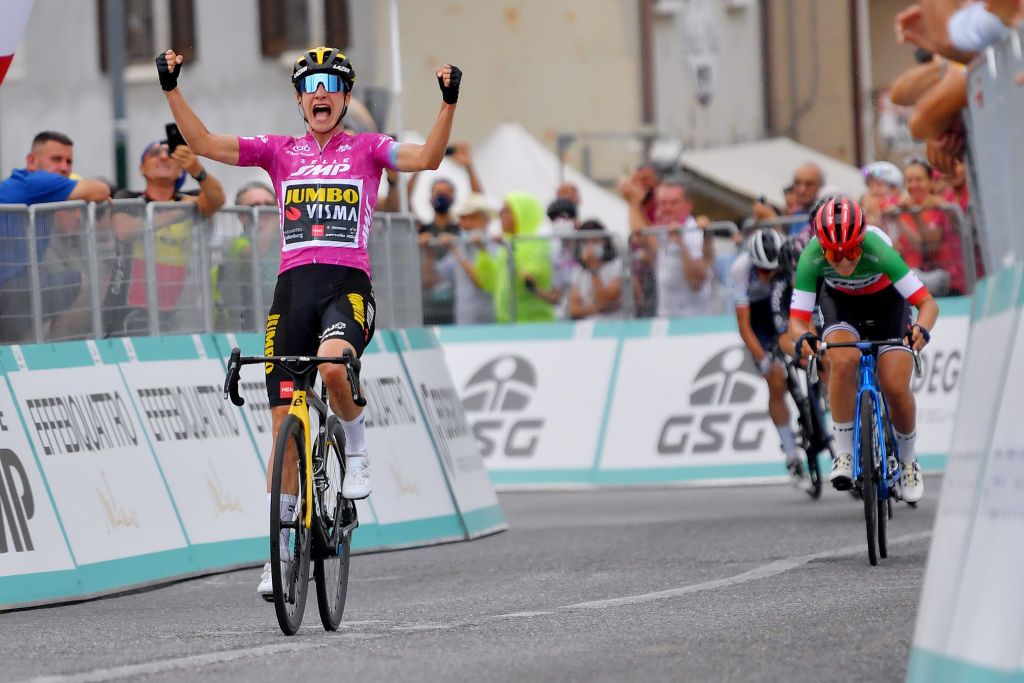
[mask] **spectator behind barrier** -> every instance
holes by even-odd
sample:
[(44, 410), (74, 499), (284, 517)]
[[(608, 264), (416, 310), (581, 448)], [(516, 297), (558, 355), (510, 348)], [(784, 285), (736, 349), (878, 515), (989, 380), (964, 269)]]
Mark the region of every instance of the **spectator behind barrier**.
[(603, 224), (596, 220), (588, 220), (579, 226), (579, 233), (589, 237), (576, 241), (576, 264), (573, 273), (568, 301), (568, 316), (575, 320), (588, 318), (599, 319), (616, 319), (622, 317), (621, 297), (624, 272), (622, 260), (618, 256)]
[[(808, 214), (817, 201), (825, 180), (824, 171), (816, 163), (809, 161), (798, 166), (794, 173), (792, 182), (789, 187), (792, 193), (792, 204), (787, 197), (786, 215)], [(752, 213), (755, 220), (768, 220), (778, 217), (778, 211), (768, 203), (759, 200), (755, 202), (752, 208)], [(802, 222), (789, 225), (789, 234), (793, 235), (808, 229), (808, 222)]]
[[(639, 318), (653, 317), (657, 312), (657, 291), (653, 258), (646, 248), (643, 236), (633, 231), (629, 239), (635, 315)], [(630, 206), (631, 224), (650, 226), (656, 222), (656, 208), (655, 195), (660, 179), (654, 167), (644, 166), (637, 169), (633, 175), (620, 181), (619, 186), (620, 193)]]
[(496, 270), (496, 246), (489, 242), (486, 232), (489, 222), (497, 215), (483, 194), (473, 193), (454, 211), (458, 218), (462, 239), (449, 234), (442, 234), (439, 239), (449, 251), (437, 264), (437, 275), (451, 281), (454, 291), (454, 321), (458, 325), (495, 322), (495, 307), (493, 294), (496, 290), (498, 274)]
[[(434, 216), (430, 223), (420, 225), (419, 234), (424, 324), (451, 324), (454, 320), (453, 284), (449, 280), (439, 277), (436, 271), (436, 265), (448, 252), (448, 247), (438, 242), (437, 238), (446, 233), (458, 237), (459, 228), (452, 210), (457, 199), (454, 185), (450, 180), (439, 178), (432, 183), (430, 201)], [(473, 166), (468, 143), (460, 142), (452, 145), (451, 159), (464, 167), (469, 177), (472, 193), (483, 193), (483, 188)], [(409, 194), (411, 195), (419, 174), (414, 174), (409, 180)]]
[(875, 225), (883, 225), (883, 213), (897, 206), (900, 200), (904, 182), (903, 174), (896, 165), (886, 161), (876, 161), (863, 168), (867, 191), (860, 203), (865, 212), (867, 223)]
[[(250, 330), (256, 328), (256, 322), (264, 318), (272, 302), (281, 258), (280, 245), (279, 214), (276, 210), (277, 202), (273, 188), (261, 182), (249, 182), (236, 193), (235, 204), (242, 207), (268, 207), (259, 212), (258, 226), (254, 226), (251, 213), (238, 214), (244, 233), (231, 241), (225, 249), (224, 262), (214, 269), (213, 291), (217, 308), (217, 326), (227, 331)], [(259, 272), (263, 305), (266, 310), (255, 310), (252, 273), (254, 241), (256, 248), (256, 262)]]
[[(0, 183), (0, 204), (35, 204), (73, 200), (100, 202), (110, 199), (109, 187), (101, 180), (73, 177), (73, 142), (67, 135), (53, 131), (42, 131), (34, 138), (23, 169), (15, 169), (10, 177)], [(81, 225), (78, 211), (65, 214), (59, 211), (49, 220), (38, 221), (36, 225), (36, 252), (40, 262), (40, 283), (42, 298), (42, 312), (45, 327), (61, 326), (57, 319), (83, 292), (81, 267), (70, 267), (65, 258), (67, 250), (66, 237), (81, 246)], [(30, 340), (32, 331), (31, 288), (28, 266), (27, 221), (13, 214), (0, 214), (0, 342), (12, 343)], [(51, 239), (61, 242), (58, 250), (48, 255)]]
[[(669, 228), (668, 233), (652, 232), (644, 235), (643, 240), (648, 257), (655, 267), (657, 291), (657, 316), (676, 316), (707, 315), (712, 312), (712, 283), (714, 272), (714, 256), (713, 237), (691, 216), (692, 204), (682, 181), (675, 179), (663, 180), (656, 191), (657, 211), (657, 225)], [(631, 228), (636, 232), (648, 227), (637, 202), (630, 203)]]
[(1001, 40), (1020, 19), (1021, 7), (1018, 0), (988, 0), (962, 3), (957, 0), (924, 0), (911, 5), (895, 18), (896, 39), (901, 43), (910, 42), (920, 47), (966, 65), (977, 52)]
[(565, 181), (560, 184), (556, 191), (556, 199), (571, 201), (578, 215), (580, 208), (580, 196), (578, 186), (571, 182)]
[(950, 290), (950, 274), (945, 270), (938, 267), (941, 256), (940, 252), (944, 232), (951, 230), (949, 222), (941, 210), (942, 199), (932, 192), (931, 168), (924, 160), (912, 159), (903, 169), (905, 180), (906, 193), (898, 204), (902, 210), (919, 209), (919, 213), (902, 213), (891, 226), (890, 233), (897, 248), (907, 265), (914, 269), (930, 292), (937, 296), (947, 295)]
[[(498, 250), (492, 266), (497, 274), (494, 299), (496, 319), (500, 323), (511, 322), (510, 307), (515, 304), (515, 322), (538, 322), (555, 320), (554, 306), (540, 295), (550, 290), (552, 279), (552, 266), (550, 256), (550, 245), (547, 240), (521, 239), (536, 236), (544, 220), (544, 211), (539, 201), (530, 194), (523, 192), (509, 192), (499, 214), (503, 233), (510, 243), (506, 243), (506, 247)], [(510, 274), (508, 259), (511, 249), (514, 271)], [(488, 254), (483, 254), (481, 258), (493, 258)]]
[[(116, 241), (115, 245), (116, 259), (115, 272), (103, 301), (105, 336), (139, 335), (158, 332), (149, 330), (147, 307), (147, 289), (143, 231), (146, 227), (143, 219), (125, 212), (116, 212), (112, 218)], [(166, 141), (155, 141), (148, 144), (141, 155), (139, 171), (147, 183), (141, 192), (122, 190), (114, 198), (142, 198), (147, 203), (154, 201), (193, 204), (202, 217), (212, 216), (226, 201), (220, 182), (205, 170), (198, 159), (187, 146), (180, 145), (170, 154)], [(158, 212), (154, 218), (155, 266), (160, 331), (171, 331), (177, 322), (176, 310), (186, 283), (192, 253), (193, 217), (191, 211), (175, 211)], [(187, 173), (200, 184), (197, 195), (179, 193)]]
[[(978, 231), (978, 227), (971, 210), (971, 199), (966, 176), (966, 168), (964, 163), (958, 161), (954, 166), (954, 170), (944, 175), (948, 185), (941, 195), (945, 202), (958, 205), (962, 211), (965, 222), (965, 230), (969, 231), (973, 238), (976, 278), (979, 279), (985, 276), (985, 270), (981, 250), (981, 240)], [(957, 235), (957, 244), (961, 249), (962, 255), (962, 243)]]
[[(556, 305), (556, 318), (565, 319), (568, 315), (567, 309), (568, 303), (567, 297), (571, 284), (574, 270), (577, 264), (576, 255), (576, 239), (556, 240), (551, 249), (553, 275), (551, 291), (546, 300)], [(573, 235), (579, 228), (578, 205), (566, 198), (557, 198), (549, 204), (546, 211), (554, 235)]]

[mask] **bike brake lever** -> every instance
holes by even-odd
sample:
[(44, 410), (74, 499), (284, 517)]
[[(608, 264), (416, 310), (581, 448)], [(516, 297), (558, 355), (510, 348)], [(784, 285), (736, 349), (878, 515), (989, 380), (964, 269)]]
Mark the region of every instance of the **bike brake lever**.
[(808, 375), (812, 384), (817, 383), (818, 379), (817, 357), (812, 354), (807, 357), (808, 367)]
[(236, 347), (232, 349), (228, 364), (227, 376), (225, 380), (224, 393), (224, 398), (230, 398), (231, 402), (238, 407), (242, 407), (245, 402), (244, 398), (238, 393), (238, 387), (240, 363), (240, 349)]
[(923, 377), (923, 369), (922, 362), (920, 357), (920, 353), (917, 349), (912, 349), (912, 353), (914, 362), (915, 377), (919, 379)]
[(348, 379), (352, 395), (353, 401), (357, 407), (364, 407), (367, 403), (365, 398), (360, 394), (359, 381), (359, 372), (361, 368), (361, 361), (353, 356), (349, 350), (345, 350), (343, 354)]

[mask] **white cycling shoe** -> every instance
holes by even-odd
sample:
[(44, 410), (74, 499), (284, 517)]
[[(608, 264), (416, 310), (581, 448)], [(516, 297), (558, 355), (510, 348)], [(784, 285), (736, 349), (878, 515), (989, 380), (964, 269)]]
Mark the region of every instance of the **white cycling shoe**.
[(371, 473), (368, 455), (346, 455), (346, 471), (342, 486), (342, 497), (351, 500), (365, 499), (372, 491)]
[(924, 482), (920, 467), (916, 459), (910, 464), (904, 463), (904, 467), (901, 482), (902, 497), (905, 502), (913, 504), (917, 503), (923, 498), (924, 490)]
[(852, 479), (853, 459), (852, 454), (846, 453), (840, 453), (833, 458), (832, 471), (829, 478), (831, 484), (837, 490), (844, 491), (852, 489)]
[(263, 569), (257, 589), (257, 593), (266, 601), (270, 602), (273, 601), (273, 584), (271, 564), (267, 562)]
[(804, 471), (802, 462), (798, 460), (794, 460), (787, 463), (787, 468), (791, 485), (800, 490), (809, 490), (811, 483), (809, 478)]

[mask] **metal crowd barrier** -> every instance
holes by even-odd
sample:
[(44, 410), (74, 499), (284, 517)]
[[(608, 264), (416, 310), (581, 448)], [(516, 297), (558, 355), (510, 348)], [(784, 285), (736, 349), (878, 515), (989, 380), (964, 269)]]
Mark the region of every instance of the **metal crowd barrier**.
[(1017, 27), (1007, 39), (985, 50), (969, 69), (969, 105), (964, 114), (967, 125), (969, 157), (968, 170), (971, 195), (974, 201), (985, 263), (994, 269), (1021, 263), (1024, 258), (1024, 235), (1018, 210), (1021, 180), (1024, 176), (1024, 135), (1020, 134), (1024, 113), (1024, 87), (1016, 84), (1015, 79), (1024, 69), (1024, 28)]
[[(141, 335), (227, 331), (262, 331), (272, 299), (280, 262), (280, 242), (277, 207), (228, 207), (207, 218), (198, 215), (193, 204), (122, 199), (102, 204), (87, 204), (81, 201), (34, 205), (0, 205), (0, 344)], [(369, 251), (380, 327), (412, 327), (421, 323), (416, 225), (411, 215), (377, 214)]]
[[(641, 245), (641, 237), (655, 235), (664, 243), (668, 235), (680, 229), (666, 226), (653, 226), (634, 233), (626, 240), (610, 234), (588, 231), (510, 238), (487, 238), (484, 245), (495, 255), (502, 251), (505, 271), (499, 275), (508, 291), (507, 303), (494, 302), (494, 315), (485, 319), (461, 319), (443, 306), (465, 294), (460, 288), (477, 288), (468, 279), (460, 278), (441, 282), (434, 290), (424, 286), (424, 324), (476, 324), (500, 319), (530, 321), (521, 313), (526, 297), (531, 297), (532, 310), (536, 311), (538, 294), (513, 285), (523, 279), (513, 255), (517, 244), (547, 244), (548, 262), (543, 280), (550, 280), (552, 287), (543, 289), (541, 295), (557, 299), (541, 309), (555, 319), (570, 319), (569, 298), (573, 283), (583, 269), (578, 259), (577, 244), (600, 237), (614, 248), (615, 256), (605, 272), (606, 276), (621, 278), (622, 299), (619, 306), (600, 315), (601, 318), (625, 318), (652, 317), (657, 314), (657, 284), (653, 276), (664, 248), (660, 247), (652, 253)], [(710, 294), (699, 313), (711, 315), (726, 311), (728, 304), (728, 270), (741, 239), (739, 228), (734, 222), (712, 222), (703, 229), (714, 238)], [(439, 278), (438, 271), (448, 273), (452, 271), (455, 243), (447, 239), (432, 238), (422, 245), (420, 266), (428, 283)], [(464, 236), (455, 239), (464, 250), (472, 243)], [(443, 295), (432, 301), (432, 295), (439, 291)], [(507, 306), (503, 312), (496, 309), (501, 305)]]

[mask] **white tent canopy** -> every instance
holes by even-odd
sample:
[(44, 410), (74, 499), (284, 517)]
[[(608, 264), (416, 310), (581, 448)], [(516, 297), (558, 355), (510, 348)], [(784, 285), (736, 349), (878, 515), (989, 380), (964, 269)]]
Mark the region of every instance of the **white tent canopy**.
[(686, 151), (681, 158), (682, 166), (687, 172), (753, 200), (763, 195), (773, 204), (784, 205), (782, 189), (792, 181), (792, 174), (798, 166), (807, 161), (815, 162), (825, 173), (824, 188), (859, 199), (865, 191), (863, 176), (857, 168), (786, 138), (774, 138), (739, 145), (702, 150)]
[[(524, 191), (532, 194), (546, 207), (554, 199), (559, 181), (559, 167), (556, 155), (516, 123), (504, 123), (472, 150), (475, 169), (485, 192), (495, 208), (499, 207), (505, 194), (511, 191)], [(576, 184), (580, 192), (580, 220), (595, 218), (601, 221), (611, 233), (625, 237), (629, 233), (628, 207), (624, 200), (593, 182), (574, 169), (566, 167), (565, 179)], [(470, 187), (467, 175), (462, 167), (447, 157), (439, 169), (420, 174), (410, 199), (410, 207), (420, 220), (428, 220), (432, 214), (429, 204), (430, 188), (435, 179), (444, 178), (452, 181), (456, 189), (456, 204), (468, 195)], [(414, 136), (408, 134), (402, 140), (412, 140)]]

